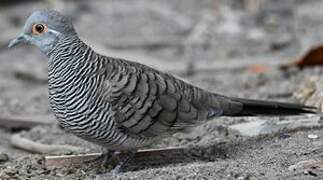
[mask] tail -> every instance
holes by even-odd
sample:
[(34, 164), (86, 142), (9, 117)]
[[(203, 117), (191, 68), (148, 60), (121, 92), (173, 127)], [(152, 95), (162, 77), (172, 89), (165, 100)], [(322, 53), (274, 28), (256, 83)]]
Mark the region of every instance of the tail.
[(285, 103), (272, 101), (254, 100), (245, 99), (237, 98), (230, 98), (231, 101), (236, 102), (241, 105), (242, 103), (242, 109), (240, 105), (240, 111), (237, 112), (237, 111), (233, 114), (228, 113), (224, 113), (224, 115), (233, 116), (251, 116), (262, 115), (266, 116), (277, 115), (297, 115), (307, 113), (316, 113), (316, 108), (314, 107), (297, 104), (289, 103)]

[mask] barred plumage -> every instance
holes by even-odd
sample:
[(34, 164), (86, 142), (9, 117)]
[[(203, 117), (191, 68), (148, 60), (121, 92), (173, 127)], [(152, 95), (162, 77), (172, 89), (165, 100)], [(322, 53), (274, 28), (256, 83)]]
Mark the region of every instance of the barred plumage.
[[(109, 73), (104, 71), (107, 62), (109, 64), (109, 59), (104, 59), (93, 51), (86, 45), (76, 37), (67, 37), (57, 43), (51, 52), (46, 55), (49, 57), (48, 68), (49, 94), (52, 109), (63, 127), (68, 131), (90, 141), (116, 149), (122, 149), (122, 145), (126, 148), (133, 147), (143, 143), (144, 139), (138, 139), (134, 140), (129, 138), (126, 134), (119, 132), (115, 122), (115, 118), (112, 112), (112, 106), (105, 101), (106, 97), (107, 87), (106, 81)], [(97, 74), (101, 71), (100, 75)], [(125, 143), (128, 145), (123, 145)]]
[[(48, 78), (51, 107), (59, 122), (66, 130), (82, 138), (99, 144), (111, 150), (122, 150), (133, 151), (152, 141), (156, 137), (171, 133), (200, 124), (211, 118), (218, 116), (291, 115), (305, 113), (313, 113), (314, 108), (295, 104), (234, 98), (224, 96), (209, 92), (194, 86), (165, 73), (156, 70), (141, 64), (121, 59), (109, 57), (98, 54), (80, 40), (71, 23), (67, 18), (54, 11), (43, 10), (33, 13), (26, 22), (23, 33), (16, 39), (11, 42), (9, 46), (13, 46), (21, 42), (28, 42), (34, 44), (42, 50), (48, 57)], [(35, 34), (31, 30), (34, 25), (38, 25), (48, 29), (48, 31), (42, 31)]]
[[(96, 53), (76, 36), (71, 36), (60, 39), (48, 55), (49, 59), (49, 92), (52, 108), (62, 125), (67, 130), (83, 138), (113, 149), (123, 150), (124, 149), (139, 148), (152, 138), (163, 134), (198, 125), (208, 119), (219, 115), (238, 115), (243, 114), (244, 104), (236, 100), (209, 92), (193, 86), (171, 76), (148, 67), (137, 63), (100, 55)], [(296, 114), (305, 111), (303, 106), (295, 106)], [(257, 114), (263, 114), (260, 110)], [(279, 104), (275, 103), (278, 108)]]

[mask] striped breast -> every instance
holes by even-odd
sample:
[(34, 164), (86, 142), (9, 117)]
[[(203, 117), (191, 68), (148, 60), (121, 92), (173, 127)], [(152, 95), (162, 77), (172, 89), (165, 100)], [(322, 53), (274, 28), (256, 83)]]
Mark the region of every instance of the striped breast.
[(112, 110), (110, 104), (105, 101), (104, 96), (106, 90), (105, 73), (99, 73), (104, 71), (106, 62), (90, 48), (77, 38), (69, 38), (59, 41), (53, 49), (53, 51), (48, 54), (49, 58), (48, 71), (49, 95), (51, 107), (61, 126), (70, 132), (82, 138), (108, 147), (112, 149), (128, 149), (138, 146), (140, 140), (132, 139), (117, 129), (114, 119), (114, 115)]

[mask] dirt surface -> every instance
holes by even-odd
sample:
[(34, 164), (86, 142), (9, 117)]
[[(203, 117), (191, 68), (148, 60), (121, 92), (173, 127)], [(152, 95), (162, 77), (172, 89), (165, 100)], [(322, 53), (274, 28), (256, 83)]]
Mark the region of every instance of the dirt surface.
[[(22, 27), (25, 19), (34, 10), (44, 8), (54, 8), (70, 16), (73, 20), (79, 35), (101, 53), (130, 58), (176, 75), (196, 85), (212, 91), (230, 96), (296, 102), (293, 94), (305, 80), (314, 75), (322, 75), (323, 68), (319, 67), (304, 70), (292, 69), (286, 72), (282, 72), (273, 68), (265, 74), (253, 74), (246, 70), (245, 65), (262, 63), (274, 65), (296, 58), (309, 48), (323, 42), (323, 1), (305, 1), (294, 0), (286, 1), (265, 0), (258, 6), (241, 1), (181, 0), (154, 1), (144, 0), (133, 1), (122, 0), (118, 1), (81, 1), (76, 4), (72, 1), (28, 1), (15, 4), (8, 2), (0, 5), (0, 74), (0, 115), (50, 115), (47, 90), (47, 60), (35, 47), (23, 46), (10, 50), (6, 48), (8, 41), (16, 35)], [(319, 127), (300, 127), (296, 129), (288, 129), (271, 134), (247, 137), (229, 128), (230, 125), (259, 120), (273, 121), (298, 120), (306, 116), (292, 117), (221, 118), (215, 119), (194, 129), (189, 133), (179, 133), (170, 138), (162, 139), (152, 147), (198, 147), (198, 156), (189, 156), (183, 163), (167, 162), (163, 165), (148, 167), (129, 167), (126, 172), (117, 177), (109, 175), (98, 175), (97, 168), (84, 167), (80, 168), (45, 168), (43, 159), (44, 155), (31, 153), (11, 146), (10, 137), (17, 133), (29, 139), (46, 144), (67, 144), (81, 147), (80, 151), (52, 153), (56, 154), (74, 154), (94, 152), (100, 152), (100, 148), (64, 132), (55, 124), (47, 126), (37, 126), (29, 130), (17, 130), (0, 129), (0, 179), (180, 179), (323, 179), (322, 165), (323, 155), (323, 130)], [(211, 14), (211, 21), (208, 21), (206, 30), (193, 42), (188, 40), (193, 31), (203, 20), (206, 14)], [(315, 119), (318, 115), (309, 117)], [(4, 154), (8, 155), (8, 160)]]

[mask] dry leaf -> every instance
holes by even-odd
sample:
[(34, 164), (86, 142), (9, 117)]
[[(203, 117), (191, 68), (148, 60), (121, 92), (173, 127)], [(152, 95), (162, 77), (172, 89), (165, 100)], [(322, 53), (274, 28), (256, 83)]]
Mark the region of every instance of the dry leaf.
[(280, 66), (280, 69), (285, 70), (291, 67), (296, 67), (301, 68), (301, 69), (305, 67), (312, 66), (323, 65), (323, 45), (321, 45), (310, 49), (303, 57), (297, 60), (284, 64)]

